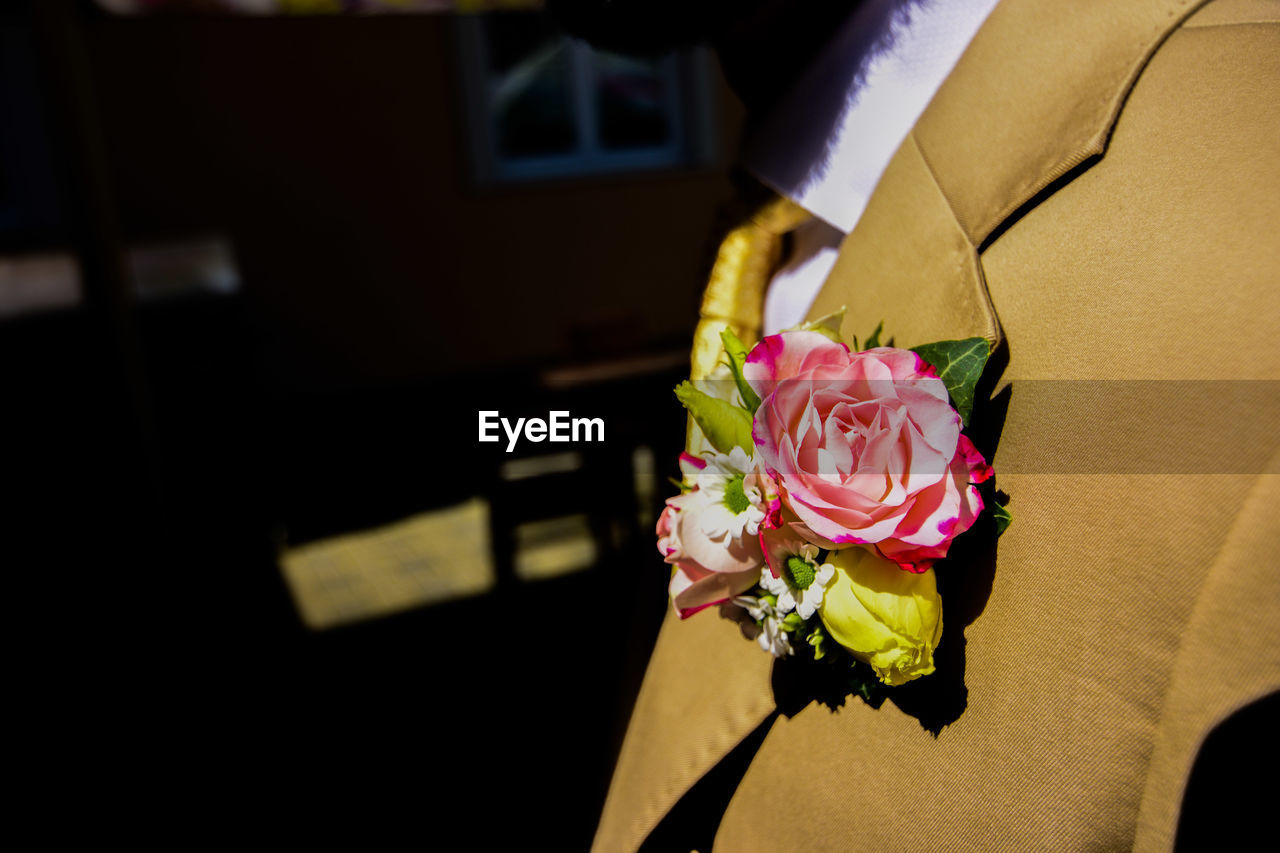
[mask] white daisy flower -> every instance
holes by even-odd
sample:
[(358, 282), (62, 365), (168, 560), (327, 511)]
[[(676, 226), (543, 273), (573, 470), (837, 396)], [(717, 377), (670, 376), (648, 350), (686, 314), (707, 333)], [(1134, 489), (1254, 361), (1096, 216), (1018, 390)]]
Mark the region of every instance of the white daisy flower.
[(763, 588), (777, 598), (776, 610), (784, 614), (796, 609), (796, 601), (790, 586), (781, 578), (775, 578), (767, 567), (762, 570), (760, 584)]
[(775, 618), (766, 618), (762, 624), (762, 631), (757, 640), (762, 649), (771, 653), (776, 657), (783, 657), (793, 653), (788, 634), (783, 628), (779, 620)]
[(818, 564), (819, 548), (806, 542), (794, 553), (787, 556), (780, 571), (781, 577), (774, 577), (767, 567), (763, 570), (760, 583), (768, 591), (777, 597), (779, 609), (784, 612), (793, 609), (804, 620), (811, 618), (821, 604), (827, 588), (835, 577), (835, 568), (829, 563)]
[(710, 453), (705, 456), (707, 464), (697, 477), (699, 488), (710, 504), (700, 516), (700, 527), (711, 539), (722, 539), (727, 535), (741, 543), (745, 537), (756, 537), (766, 514), (760, 507), (764, 499), (755, 481), (755, 460), (740, 447), (734, 447), (729, 454)]
[(748, 596), (736, 596), (733, 602), (746, 610), (757, 623), (758, 632), (756, 639), (761, 648), (777, 657), (787, 656), (793, 653), (788, 634), (782, 620), (786, 614), (778, 609), (776, 605), (763, 598)]
[(803, 591), (801, 599), (796, 603), (796, 611), (806, 620), (811, 617), (822, 603), (827, 588), (835, 578), (835, 568), (827, 562), (817, 567), (814, 579), (810, 586)]

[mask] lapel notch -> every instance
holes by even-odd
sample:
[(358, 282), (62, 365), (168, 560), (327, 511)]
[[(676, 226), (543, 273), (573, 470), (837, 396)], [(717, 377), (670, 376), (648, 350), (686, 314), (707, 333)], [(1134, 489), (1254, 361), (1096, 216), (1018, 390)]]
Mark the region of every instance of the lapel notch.
[(865, 337), (881, 319), (898, 346), (912, 346), (935, 340), (982, 336), (994, 347), (1002, 340), (999, 321), (986, 290), (980, 258), (980, 248), (1045, 191), (1104, 154), (1108, 138), (1128, 92), (1156, 48), (1204, 0), (1149, 0), (1133, 3), (1095, 0), (1063, 4), (1060, 0), (1006, 0), (993, 11), (886, 169), (859, 223), (842, 244), (839, 257), (809, 316), (816, 317), (847, 306), (844, 335)]
[(981, 336), (994, 346), (1000, 341), (999, 323), (988, 298), (974, 244), (959, 225), (913, 137), (909, 136), (890, 161), (858, 224), (842, 243), (837, 261), (809, 314), (813, 318), (846, 308), (842, 336), (864, 340), (880, 322), (895, 345), (908, 347), (935, 340)]
[(1204, 0), (1150, 0), (1122, 3), (1100, 0), (1064, 3), (1059, 0), (1017, 0), (1002, 3), (994, 10), (918, 122), (913, 136), (964, 232), (975, 246), (980, 246), (1012, 216), (1057, 181), (1104, 152), (1112, 128), (1131, 87), (1157, 47)]

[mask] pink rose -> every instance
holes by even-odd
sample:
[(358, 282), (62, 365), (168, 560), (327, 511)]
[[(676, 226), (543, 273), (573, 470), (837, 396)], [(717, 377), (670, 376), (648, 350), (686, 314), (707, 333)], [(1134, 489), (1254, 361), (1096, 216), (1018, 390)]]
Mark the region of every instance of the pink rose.
[[(687, 618), (705, 608), (725, 601), (750, 589), (759, 579), (763, 560), (758, 535), (735, 537), (714, 523), (713, 509), (718, 499), (696, 486), (691, 490), (669, 499), (657, 522), (658, 548), (665, 561), (675, 566), (669, 588), (671, 599), (681, 618)], [(683, 453), (680, 464), (686, 473), (686, 480), (697, 480), (693, 475), (707, 463)]]
[(991, 475), (990, 467), (962, 431), (959, 415), (951, 406), (945, 386), (931, 366), (909, 350), (883, 347), (857, 354), (817, 333), (797, 331), (766, 337), (749, 353), (742, 373), (763, 400), (754, 420), (753, 437), (761, 465), (777, 479), (783, 502), (816, 542), (841, 546), (867, 544), (905, 569), (921, 573), (946, 554), (952, 540), (970, 527), (984, 507), (975, 485)]

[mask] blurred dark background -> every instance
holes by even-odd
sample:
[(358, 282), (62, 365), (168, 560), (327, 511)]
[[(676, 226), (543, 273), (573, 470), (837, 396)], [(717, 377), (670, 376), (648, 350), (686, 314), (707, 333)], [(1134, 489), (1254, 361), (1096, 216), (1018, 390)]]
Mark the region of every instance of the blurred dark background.
[[(428, 13), (430, 4), (380, 4), (393, 14), (226, 14), (229, 4), (38, 1), (0, 6), (0, 333), (9, 496), (3, 547), (19, 741), (36, 753), (27, 790), (35, 801), (73, 802), (84, 825), (145, 840), (180, 825), (214, 837), (409, 833), (435, 841), (445, 825), (483, 846), (587, 847), (665, 602), (666, 573), (653, 548), (652, 527), (683, 440), (684, 418), (669, 390), (682, 377), (697, 304), (732, 190), (724, 167), (735, 145), (741, 114), (707, 55), (689, 51), (641, 59), (598, 53), (562, 35), (538, 9), (475, 15)], [(552, 408), (606, 421), (600, 444), (478, 444), (477, 410), (543, 417)], [(254, 3), (256, 12), (351, 12), (360, 4)]]

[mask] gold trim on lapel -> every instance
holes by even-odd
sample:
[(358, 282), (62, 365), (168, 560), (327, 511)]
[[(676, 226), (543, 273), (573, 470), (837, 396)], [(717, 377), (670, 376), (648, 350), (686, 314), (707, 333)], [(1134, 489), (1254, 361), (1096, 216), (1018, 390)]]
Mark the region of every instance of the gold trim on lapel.
[(782, 249), (782, 236), (813, 216), (788, 199), (776, 198), (759, 210), (746, 222), (730, 231), (721, 242), (714, 265), (705, 288), (692, 350), (690, 378), (696, 380), (708, 377), (720, 361), (723, 351), (720, 332), (730, 328), (749, 347), (760, 338), (764, 296), (770, 278), (777, 267)]

